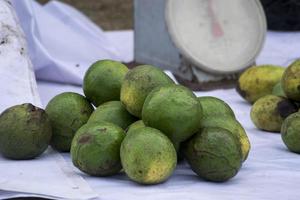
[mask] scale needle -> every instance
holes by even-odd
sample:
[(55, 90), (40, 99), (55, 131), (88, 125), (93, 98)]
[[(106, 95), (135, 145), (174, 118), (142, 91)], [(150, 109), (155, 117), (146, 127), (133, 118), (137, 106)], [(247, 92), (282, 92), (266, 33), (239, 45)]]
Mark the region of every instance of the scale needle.
[(213, 9), (213, 0), (208, 0), (208, 12), (211, 19), (212, 27), (212, 33), (215, 38), (218, 38), (224, 35), (223, 29), (222, 28), (219, 22), (218, 22), (217, 18)]

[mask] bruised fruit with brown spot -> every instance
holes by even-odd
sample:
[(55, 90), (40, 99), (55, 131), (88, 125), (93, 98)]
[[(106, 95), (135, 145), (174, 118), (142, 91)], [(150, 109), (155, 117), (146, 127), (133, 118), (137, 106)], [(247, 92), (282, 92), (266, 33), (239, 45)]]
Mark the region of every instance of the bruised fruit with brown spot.
[(31, 159), (36, 157), (43, 153), (47, 148), (51, 138), (52, 134), (51, 126), (50, 121), (47, 115), (43, 109), (39, 108), (27, 103), (28, 104), (17, 105), (9, 108), (3, 112), (0, 116), (0, 152), (3, 156), (11, 159), (15, 159), (19, 160), (24, 159)]
[(99, 122), (95, 123), (90, 123), (86, 124), (79, 129), (76, 133), (73, 139), (71, 147), (71, 155), (73, 164), (79, 169), (84, 172), (92, 176), (106, 176), (113, 175), (119, 172), (122, 168), (120, 160), (120, 147), (123, 140), (125, 136), (125, 132), (119, 127), (111, 123), (107, 122)]
[(236, 138), (228, 131), (224, 129), (220, 128), (204, 128), (187, 141), (183, 143), (183, 149), (185, 157), (194, 172), (202, 178), (211, 181), (217, 182), (221, 182), (226, 181), (235, 176), (238, 172), (242, 165), (242, 155), (241, 151), (240, 146)]
[(280, 81), (285, 69), (285, 68), (279, 66), (269, 65), (262, 65), (258, 66), (254, 66), (249, 68), (243, 72), (240, 76), (238, 80), (237, 88), (237, 92), (245, 99), (250, 103), (254, 103), (259, 98), (269, 94), (272, 94), (273, 87)]
[(263, 97), (256, 101), (252, 107), (250, 115), (251, 115), (252, 122), (254, 123), (257, 128), (267, 131), (274, 132), (280, 132), (281, 126), (284, 119), (280, 114), (279, 110), (278, 109), (278, 104), (279, 104), (287, 99), (273, 95), (268, 95)]
[(285, 99), (281, 101), (277, 104), (277, 109), (281, 117), (285, 118), (292, 114), (293, 113), (297, 112), (298, 111), (298, 107), (296, 103), (288, 99)]
[(52, 127), (53, 135), (51, 141), (51, 146), (55, 149), (59, 151), (68, 152), (70, 149), (71, 143), (75, 133), (81, 126), (87, 122), (91, 114), (94, 110), (92, 106), (85, 97), (79, 94), (71, 92), (66, 92), (58, 95), (51, 99), (46, 108), (46, 112), (50, 119)]

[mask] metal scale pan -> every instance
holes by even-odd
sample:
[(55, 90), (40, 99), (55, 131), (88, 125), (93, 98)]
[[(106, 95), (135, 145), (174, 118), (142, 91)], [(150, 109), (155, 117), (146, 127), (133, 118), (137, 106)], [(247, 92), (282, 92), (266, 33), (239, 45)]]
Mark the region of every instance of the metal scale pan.
[[(236, 80), (239, 73), (254, 63), (263, 46), (266, 33), (266, 20), (263, 9), (259, 0), (232, 0), (228, 1), (224, 0), (152, 0), (153, 5), (145, 2), (144, 6), (140, 4), (144, 0), (136, 0), (136, 14), (141, 14), (141, 8), (146, 16), (136, 15), (136, 53), (138, 60), (141, 53), (145, 57), (148, 51), (147, 59), (147, 63), (152, 64), (157, 64), (164, 68), (171, 69), (184, 82), (192, 82), (199, 85), (201, 89), (205, 89), (206, 85), (210, 86), (223, 85), (231, 81)], [(144, 35), (138, 34), (144, 31), (139, 30), (143, 25), (146, 30), (151, 30), (152, 35), (145, 33)], [(150, 47), (150, 50), (143, 50), (138, 46), (141, 40), (143, 41), (143, 48)], [(152, 43), (147, 45), (147, 40)], [(138, 53), (137, 50), (143, 51)], [(172, 64), (168, 65), (167, 61)]]

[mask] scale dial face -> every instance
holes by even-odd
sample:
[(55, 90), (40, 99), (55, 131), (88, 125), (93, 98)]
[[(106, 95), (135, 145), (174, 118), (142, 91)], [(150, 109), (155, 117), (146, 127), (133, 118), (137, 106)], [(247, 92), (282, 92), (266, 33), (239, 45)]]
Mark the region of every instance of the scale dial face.
[(166, 19), (167, 27), (173, 41), (183, 56), (190, 60), (194, 65), (205, 71), (216, 73), (232, 73), (240, 71), (253, 64), (263, 45), (266, 32), (266, 21), (264, 12), (258, 0), (176, 0), (167, 0), (166, 11)]

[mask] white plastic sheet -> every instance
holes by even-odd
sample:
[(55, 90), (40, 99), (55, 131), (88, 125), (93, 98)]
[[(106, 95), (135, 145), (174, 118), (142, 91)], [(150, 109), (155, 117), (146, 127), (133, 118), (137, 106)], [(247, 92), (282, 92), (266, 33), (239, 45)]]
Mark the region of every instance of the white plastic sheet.
[(18, 197), (31, 196), (55, 199), (92, 199), (98, 197), (95, 193), (85, 181), (68, 166), (62, 156), (49, 148), (43, 155), (33, 160), (18, 161), (8, 160), (0, 157), (0, 169), (1, 173), (0, 180), (0, 199)]
[(29, 46), (29, 51), (36, 73), (37, 78), (49, 81), (64, 82), (76, 84), (81, 84), (84, 73), (91, 64), (97, 60), (103, 59), (126, 60), (121, 57), (118, 51), (106, 36), (103, 31), (90, 21), (83, 15), (71, 7), (57, 1), (52, 1), (43, 6), (32, 0), (12, 0), (13, 4), (16, 10), (28, 40)]

